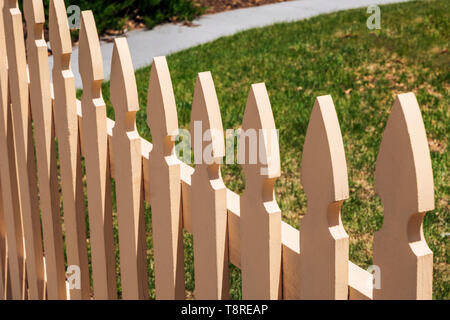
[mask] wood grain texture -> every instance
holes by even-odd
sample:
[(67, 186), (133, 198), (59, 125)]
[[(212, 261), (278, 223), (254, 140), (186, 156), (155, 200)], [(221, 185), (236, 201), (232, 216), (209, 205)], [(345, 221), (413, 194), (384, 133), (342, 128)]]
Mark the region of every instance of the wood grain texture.
[(430, 156), (426, 134), (419, 106), (413, 93), (407, 93), (398, 95), (388, 120), (378, 156), (375, 175), (375, 191), (381, 198), (384, 208), (384, 220), (382, 228), (374, 234), (374, 265), (379, 266), (381, 273), (381, 289), (374, 289), (374, 299), (432, 299), (432, 291), (433, 253), (428, 247), (423, 234), (422, 223), (426, 212), (434, 209), (434, 196), (433, 175)]
[(79, 131), (75, 82), (70, 63), (72, 47), (64, 0), (51, 0), (49, 11), (49, 24), (50, 40), (54, 62), (52, 73), (53, 77), (53, 93), (54, 97), (53, 106), (54, 119), (59, 152), (61, 185), (63, 204), (67, 262), (67, 266), (78, 266), (80, 270), (80, 289), (74, 288), (70, 289), (70, 300), (90, 299), (90, 281), (86, 237), (85, 211), (82, 176)]
[(79, 66), (83, 84), (83, 95), (81, 100), (83, 117), (83, 133), (85, 153), (87, 186), (90, 232), (92, 251), (92, 267), (94, 286), (94, 299), (117, 299), (115, 265), (115, 257), (113, 233), (111, 189), (108, 148), (107, 127), (106, 106), (102, 97), (101, 86), (104, 77), (103, 72), (103, 65), (99, 40), (92, 11), (83, 11), (82, 14), (79, 49)]
[(227, 191), (221, 175), (221, 164), (225, 155), (224, 137), (219, 105), (212, 77), (210, 72), (198, 73), (196, 86), (194, 92), (193, 104), (191, 116), (191, 144), (194, 150), (196, 167), (192, 178), (191, 197), (192, 227), (194, 242), (195, 297), (200, 300), (211, 299), (229, 299), (229, 282), (227, 236), (227, 204), (226, 199)]
[(165, 57), (156, 57), (153, 61), (150, 78), (148, 95), (147, 120), (152, 136), (153, 148), (148, 156), (150, 177), (149, 185), (150, 191), (150, 201), (152, 213), (152, 222), (155, 268), (156, 299), (185, 299), (184, 266), (184, 254), (183, 247), (180, 166), (181, 163), (175, 155), (175, 138), (178, 133), (178, 121), (174, 95), (169, 71)]
[[(264, 84), (252, 85), (244, 116), (239, 143), (240, 162), (245, 175), (246, 187), (240, 201), (241, 226), (240, 235), (241, 249), (242, 295), (243, 299), (281, 299), (281, 213), (275, 198), (274, 185), (280, 174), (280, 162), (277, 131), (276, 130), (268, 95)], [(245, 158), (240, 157), (245, 154)]]
[(317, 97), (311, 116), (306, 135), (301, 166), (301, 181), (307, 197), (307, 212), (300, 223), (300, 276), (299, 295), (301, 299), (347, 299), (348, 291), (348, 263), (349, 247), (348, 236), (341, 221), (340, 210), (343, 200), (348, 198), (348, 187), (347, 168), (344, 147), (338, 120), (331, 96)]
[(44, 8), (42, 0), (27, 0), (22, 3), (28, 31), (27, 43), (27, 51), (30, 80), (30, 95), (31, 109), (34, 128), (38, 175), (40, 207), (42, 216), (43, 235), (46, 264), (47, 294), (49, 300), (66, 299), (65, 270), (65, 262), (63, 248), (62, 229), (60, 211), (56, 156), (55, 134), (54, 130), (52, 104), (50, 88), (50, 77), (48, 65), (48, 57), (47, 46), (44, 36), (44, 27), (45, 19)]
[(27, 73), (27, 65), (21, 12), (17, 1), (9, 0), (4, 8), (5, 32), (6, 36), (9, 76), (14, 134), (16, 160), (17, 164), (17, 175), (19, 183), (19, 195), (26, 250), (27, 280), (30, 299), (43, 299), (45, 295), (45, 275), (42, 244), (40, 217), (38, 201), (34, 151), (32, 127), (29, 100), (29, 95)]
[(115, 125), (113, 129), (112, 141), (115, 164), (115, 172), (120, 255), (122, 293), (124, 299), (148, 299), (148, 291), (145, 224), (144, 207), (144, 195), (142, 171), (141, 140), (136, 128), (136, 113), (139, 109), (139, 103), (135, 76), (132, 62), (126, 38), (115, 39), (112, 60), (110, 89), (112, 102), (115, 112)]

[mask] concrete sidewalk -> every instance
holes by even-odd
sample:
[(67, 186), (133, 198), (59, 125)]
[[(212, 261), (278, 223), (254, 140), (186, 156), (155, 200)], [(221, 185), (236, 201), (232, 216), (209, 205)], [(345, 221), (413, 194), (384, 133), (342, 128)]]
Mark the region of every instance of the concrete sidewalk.
[[(189, 27), (176, 24), (165, 24), (158, 26), (151, 30), (140, 30), (132, 31), (126, 34), (128, 40), (135, 70), (136, 69), (149, 65), (155, 56), (167, 55), (182, 50), (248, 29), (265, 26), (280, 22), (289, 22), (296, 21), (327, 13), (354, 8), (367, 7), (372, 4), (383, 4), (409, 1), (407, 0), (297, 0), (249, 8), (241, 9), (203, 16), (193, 22), (197, 27)], [(113, 46), (113, 43), (102, 43), (102, 49), (105, 79), (109, 79)], [(78, 47), (73, 49), (72, 60), (72, 68), (75, 76), (77, 88), (82, 88), (82, 83), (78, 68)], [(50, 56), (50, 69), (53, 65), (53, 60)]]

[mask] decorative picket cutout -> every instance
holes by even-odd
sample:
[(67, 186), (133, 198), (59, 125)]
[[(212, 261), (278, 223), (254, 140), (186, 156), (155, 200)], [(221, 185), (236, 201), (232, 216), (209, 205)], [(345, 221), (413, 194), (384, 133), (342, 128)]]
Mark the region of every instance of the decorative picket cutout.
[(106, 107), (102, 97), (101, 86), (103, 79), (103, 63), (97, 31), (92, 11), (83, 11), (82, 15), (79, 48), (79, 66), (83, 84), (83, 94), (81, 102), (82, 106), (85, 156), (90, 232), (92, 251), (92, 265), (94, 285), (94, 299), (117, 299), (115, 267), (115, 258), (113, 232), (110, 172), (109, 165)]
[(19, 194), (25, 240), (27, 273), (27, 281), (30, 299), (43, 299), (45, 295), (45, 275), (42, 244), (39, 207), (38, 200), (32, 126), (30, 113), (26, 55), (25, 50), (22, 17), (17, 0), (9, 0), (4, 13), (7, 54), (8, 58), (9, 79), (11, 98), (17, 168), (17, 174), (19, 182)]
[(168, 67), (165, 57), (156, 57), (153, 61), (150, 77), (148, 95), (147, 120), (152, 136), (153, 147), (149, 155), (150, 185), (150, 201), (152, 213), (152, 222), (154, 253), (156, 299), (185, 299), (184, 268), (184, 259), (181, 204), (180, 162), (175, 154), (175, 138), (178, 133), (178, 121), (174, 95)]
[(378, 156), (375, 177), (375, 190), (381, 199), (385, 210), (383, 227), (374, 234), (374, 264), (380, 268), (381, 276), (381, 288), (374, 290), (374, 299), (432, 299), (432, 283), (433, 255), (426, 242), (423, 234), (422, 223), (426, 212), (434, 209), (434, 193), (432, 168), (426, 134), (419, 106), (413, 93), (398, 95), (388, 120)]
[[(242, 290), (242, 299), (281, 299), (281, 213), (275, 198), (274, 185), (280, 174), (280, 164), (278, 138), (269, 98), (264, 84), (254, 84), (251, 89), (243, 119), (242, 130), (239, 141), (239, 155), (245, 155), (245, 160), (242, 166), (245, 174), (246, 188), (241, 198), (240, 207), (241, 223), (240, 221), (241, 249)], [(257, 147), (251, 149), (252, 143), (252, 136), (258, 138), (253, 140), (253, 144), (257, 143)]]
[(57, 174), (55, 135), (53, 123), (53, 116), (50, 86), (50, 78), (48, 66), (48, 57), (47, 46), (44, 36), (45, 13), (42, 0), (24, 1), (23, 6), (27, 27), (34, 32), (28, 32), (27, 43), (28, 63), (30, 79), (30, 99), (32, 116), (34, 127), (39, 185), (40, 206), (42, 214), (43, 236), (44, 240), (47, 289), (48, 299), (54, 300), (59, 299), (66, 299), (65, 270), (65, 262), (63, 250), (62, 227), (59, 206), (59, 198)]
[(195, 299), (229, 299), (229, 283), (227, 237), (227, 204), (226, 200), (227, 190), (221, 176), (220, 165), (225, 155), (224, 137), (219, 105), (211, 73), (205, 72), (198, 74), (194, 95), (191, 117), (191, 142), (195, 155), (195, 171), (192, 176), (191, 199), (192, 222), (194, 242), (195, 284)]
[(124, 299), (148, 299), (145, 222), (144, 211), (144, 195), (142, 173), (141, 139), (136, 128), (136, 113), (139, 109), (139, 103), (134, 70), (126, 38), (119, 38), (115, 40), (112, 58), (110, 90), (112, 103), (115, 111), (115, 125), (113, 129), (112, 141), (115, 163), (115, 172), (120, 253), (121, 277), (122, 290)]
[(54, 99), (53, 106), (55, 126), (59, 152), (61, 184), (63, 203), (67, 262), (68, 266), (78, 266), (80, 270), (80, 279), (79, 288), (73, 286), (70, 290), (70, 300), (90, 299), (90, 285), (86, 236), (85, 210), (82, 178), (80, 141), (78, 133), (78, 123), (76, 94), (74, 76), (71, 69), (70, 61), (72, 46), (64, 0), (51, 0), (49, 11), (49, 32), (54, 64), (52, 72), (53, 78)]
[(307, 197), (307, 212), (300, 223), (300, 268), (299, 272), (300, 282), (299, 295), (301, 299), (347, 299), (348, 293), (348, 263), (349, 247), (348, 236), (341, 221), (340, 210), (343, 200), (349, 198), (347, 170), (343, 141), (336, 112), (331, 96), (317, 97), (311, 116), (307, 130), (303, 152), (301, 168), (301, 181)]

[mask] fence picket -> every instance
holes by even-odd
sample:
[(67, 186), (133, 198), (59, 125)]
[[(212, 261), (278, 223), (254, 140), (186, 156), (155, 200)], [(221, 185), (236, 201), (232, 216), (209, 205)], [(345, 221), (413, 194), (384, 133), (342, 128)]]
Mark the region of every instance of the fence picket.
[(381, 273), (381, 289), (374, 289), (374, 299), (432, 299), (432, 289), (433, 253), (428, 247), (423, 234), (422, 223), (426, 212), (434, 209), (434, 198), (433, 175), (430, 156), (426, 134), (419, 106), (413, 93), (398, 95), (388, 120), (378, 156), (375, 175), (375, 190), (381, 199), (385, 210), (383, 227), (374, 234), (374, 265), (378, 266)]
[(301, 299), (347, 299), (348, 293), (348, 254), (349, 246), (348, 237), (342, 224), (340, 213), (340, 208), (344, 200), (348, 198), (348, 185), (347, 170), (344, 147), (337, 116), (331, 96), (317, 97), (310, 119), (304, 145), (301, 168), (301, 181), (307, 197), (307, 212), (300, 224), (300, 290), (299, 295)]
[(92, 265), (94, 284), (94, 299), (117, 299), (115, 268), (115, 258), (113, 232), (110, 172), (109, 165), (106, 108), (105, 103), (102, 97), (101, 86), (103, 79), (103, 64), (97, 31), (92, 11), (82, 11), (79, 51), (79, 66), (83, 84), (82, 108), (83, 118), (84, 144), (85, 151), (87, 187), (90, 228), (90, 234), (92, 250)]
[(25, 1), (23, 5), (24, 13), (28, 29), (34, 31), (27, 34), (27, 48), (30, 79), (30, 95), (31, 109), (34, 127), (39, 184), (40, 206), (42, 214), (42, 220), (46, 269), (47, 289), (48, 298), (53, 300), (60, 299), (66, 299), (65, 272), (65, 262), (63, 250), (63, 245), (61, 219), (59, 207), (59, 197), (57, 175), (55, 135), (54, 131), (52, 105), (50, 89), (50, 78), (48, 66), (48, 58), (47, 45), (44, 38), (44, 32), (45, 14), (42, 0), (35, 0), (31, 1)]
[(17, 172), (19, 183), (19, 194), (25, 239), (27, 274), (27, 281), (30, 299), (43, 299), (45, 295), (45, 275), (41, 234), (40, 216), (38, 202), (35, 163), (32, 127), (30, 113), (26, 55), (25, 50), (22, 17), (17, 0), (9, 0), (4, 13), (8, 61), (13, 123), (17, 166)]
[(152, 213), (152, 223), (154, 252), (156, 299), (185, 299), (184, 266), (184, 256), (183, 245), (180, 170), (180, 162), (175, 154), (175, 138), (178, 133), (178, 121), (174, 95), (168, 67), (165, 57), (156, 57), (153, 61), (150, 78), (148, 95), (147, 120), (152, 136), (153, 148), (149, 155), (150, 193), (150, 201)]
[(144, 194), (142, 172), (141, 139), (136, 128), (136, 113), (139, 109), (139, 103), (134, 70), (126, 38), (119, 38), (115, 40), (112, 58), (110, 90), (112, 103), (115, 111), (115, 125), (113, 129), (112, 141), (115, 163), (115, 172), (120, 253), (121, 281), (124, 299), (148, 299), (145, 222), (144, 211)]
[(53, 76), (54, 97), (53, 108), (60, 163), (60, 171), (63, 202), (67, 260), (68, 266), (78, 266), (80, 270), (80, 288), (73, 286), (70, 290), (70, 300), (90, 299), (90, 283), (86, 237), (85, 210), (82, 177), (80, 141), (78, 131), (77, 105), (74, 76), (71, 69), (70, 58), (72, 51), (72, 45), (64, 0), (51, 0), (49, 11), (49, 32), (54, 64), (52, 72)]
[[(274, 185), (280, 174), (280, 163), (278, 141), (275, 125), (268, 94), (264, 84), (252, 85), (245, 112), (239, 142), (239, 155), (245, 175), (246, 188), (241, 198), (241, 232), (241, 257), (242, 279), (242, 299), (276, 299), (281, 298), (281, 213), (275, 198)], [(245, 160), (241, 157), (245, 154)], [(246, 143), (248, 137), (249, 144)]]
[(4, 24), (4, 16), (6, 4), (4, 0), (0, 0), (0, 95), (0, 142), (0, 163), (3, 206), (7, 240), (8, 262), (8, 268), (11, 285), (11, 297), (16, 300), (24, 299), (24, 290), (25, 280), (24, 273), (25, 269), (24, 250), (22, 227), (22, 221), (18, 193), (18, 187), (15, 156), (14, 149), (14, 142), (12, 122), (10, 98), (8, 84), (8, 73)]
[[(6, 203), (4, 206), (3, 196), (2, 182), (0, 178), (0, 300), (6, 299), (6, 283), (9, 278), (7, 274), (7, 259), (8, 259), (6, 239), (6, 228), (5, 213)], [(3, 117), (3, 105), (7, 105), (7, 93), (4, 88), (7, 79), (1, 76), (0, 81), (0, 144), (6, 147), (6, 139), (4, 135), (4, 127), (5, 125)], [(6, 71), (6, 57), (5, 38), (3, 20), (3, 9), (4, 1), (0, 1), (0, 72)], [(0, 167), (3, 167), (3, 160), (0, 155)]]
[(195, 157), (195, 171), (192, 177), (191, 200), (192, 223), (194, 240), (195, 286), (195, 299), (229, 299), (229, 283), (227, 237), (227, 191), (222, 179), (220, 168), (225, 152), (224, 137), (219, 105), (212, 77), (210, 72), (198, 73), (194, 96), (191, 117), (191, 136)]

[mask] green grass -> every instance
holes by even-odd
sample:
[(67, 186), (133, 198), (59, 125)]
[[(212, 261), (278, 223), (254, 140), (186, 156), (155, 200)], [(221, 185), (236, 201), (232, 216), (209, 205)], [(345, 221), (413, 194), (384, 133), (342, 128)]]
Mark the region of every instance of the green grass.
[[(276, 125), (280, 132), (280, 144), (282, 175), (276, 186), (276, 196), (285, 220), (297, 228), (306, 210), (306, 200), (300, 181), (300, 165), (305, 134), (316, 96), (332, 94), (343, 135), (349, 174), (350, 197), (342, 206), (342, 217), (345, 228), (350, 237), (350, 259), (365, 269), (372, 264), (372, 244), (374, 232), (382, 226), (383, 212), (380, 200), (374, 193), (373, 180), (376, 159), (384, 128), (396, 94), (411, 91), (415, 93), (420, 105), (430, 145), (435, 187), (435, 209), (427, 214), (424, 220), (424, 232), (428, 244), (434, 253), (433, 298), (438, 299), (450, 299), (450, 280), (449, 259), (450, 239), (440, 235), (450, 231), (448, 170), (449, 156), (447, 135), (449, 131), (449, 41), (450, 1), (420, 1), (381, 7), (381, 30), (368, 30), (366, 26), (367, 13), (364, 8), (325, 15), (294, 23), (286, 23), (247, 31), (171, 55), (167, 58), (175, 92), (180, 127), (188, 129), (194, 88), (197, 72), (211, 70), (214, 79), (220, 104), (224, 128), (238, 128), (241, 124), (250, 84), (265, 81), (270, 96)], [(137, 117), (138, 130), (143, 137), (152, 140), (146, 122), (147, 90), (150, 66), (136, 72), (141, 108)], [(224, 181), (231, 190), (241, 193), (245, 186), (239, 165), (223, 165)], [(187, 291), (192, 294), (194, 288), (192, 236), (185, 236)], [(240, 298), (240, 272), (234, 266), (231, 270), (232, 298)], [(104, 84), (104, 96), (108, 106), (109, 117), (113, 117), (113, 111), (109, 101), (109, 83)], [(149, 273), (153, 275), (152, 258)], [(150, 285), (154, 297), (153, 281)]]

